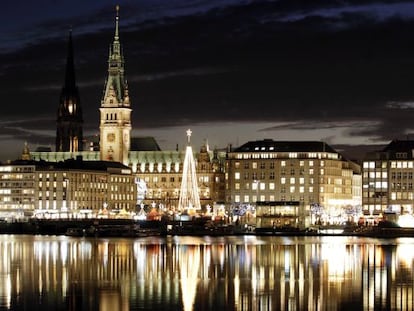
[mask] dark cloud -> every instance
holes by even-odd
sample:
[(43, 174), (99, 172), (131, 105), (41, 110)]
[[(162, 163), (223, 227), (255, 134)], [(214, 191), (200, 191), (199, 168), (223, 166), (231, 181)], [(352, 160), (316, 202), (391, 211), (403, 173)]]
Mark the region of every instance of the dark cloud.
[[(307, 1), (281, 0), (277, 1), (246, 1), (178, 2), (184, 5), (176, 6), (170, 2), (147, 3), (147, 14), (142, 13), (142, 7), (133, 2), (121, 7), (121, 35), (133, 107), (133, 126), (139, 128), (155, 128), (200, 123), (235, 121), (288, 123), (291, 128), (322, 129), (360, 123), (360, 127), (351, 126), (347, 133), (350, 137), (369, 136), (374, 141), (383, 141), (405, 135), (411, 128), (410, 112), (412, 108), (404, 103), (413, 101), (412, 73), (414, 68), (413, 12), (409, 12), (410, 2), (380, 1)], [(11, 51), (3, 49), (0, 67), (0, 92), (3, 103), (11, 103), (2, 106), (3, 118), (30, 119), (37, 115), (46, 118), (41, 126), (53, 133), (55, 129), (54, 121), (61, 87), (63, 83), (67, 32), (71, 24), (73, 29), (77, 79), (84, 111), (85, 127), (90, 132), (98, 132), (98, 113), (107, 67), (108, 47), (113, 37), (114, 5), (103, 5), (94, 11), (73, 13), (65, 18), (50, 19), (37, 23), (31, 34), (21, 40), (26, 44)], [(16, 137), (22, 138), (32, 130), (29, 123), (15, 125)], [(49, 137), (34, 132), (29, 138), (54, 141), (53, 135)], [(391, 13), (383, 13), (388, 6)], [(281, 129), (277, 126), (266, 131)]]

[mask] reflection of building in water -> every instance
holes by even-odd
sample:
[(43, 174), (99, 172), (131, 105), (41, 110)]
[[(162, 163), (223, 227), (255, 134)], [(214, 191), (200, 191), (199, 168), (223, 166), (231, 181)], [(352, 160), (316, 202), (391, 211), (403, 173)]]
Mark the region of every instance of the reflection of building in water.
[(147, 240), (111, 239), (70, 239), (55, 237), (0, 236), (0, 297), (0, 308), (17, 309), (23, 301), (28, 304), (46, 309), (75, 310), (127, 310), (131, 309), (162, 310), (168, 306), (169, 310), (236, 310), (240, 311), (271, 310), (325, 310), (358, 308), (362, 310), (413, 310), (413, 277), (412, 268), (414, 256), (410, 245), (399, 241), (397, 245), (376, 245), (376, 241), (329, 237), (317, 239), (285, 238), (256, 240), (253, 236), (249, 241), (241, 239), (224, 240), (183, 237), (173, 243)]

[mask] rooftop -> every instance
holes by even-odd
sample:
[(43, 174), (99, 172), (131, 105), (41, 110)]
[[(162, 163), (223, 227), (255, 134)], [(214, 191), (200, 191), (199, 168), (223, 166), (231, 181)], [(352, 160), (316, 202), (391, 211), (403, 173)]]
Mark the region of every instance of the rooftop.
[(275, 141), (271, 139), (263, 139), (265, 140), (250, 141), (239, 147), (233, 150), (233, 152), (252, 152), (256, 151), (285, 152), (322, 152), (339, 153), (327, 144), (323, 142), (317, 141)]

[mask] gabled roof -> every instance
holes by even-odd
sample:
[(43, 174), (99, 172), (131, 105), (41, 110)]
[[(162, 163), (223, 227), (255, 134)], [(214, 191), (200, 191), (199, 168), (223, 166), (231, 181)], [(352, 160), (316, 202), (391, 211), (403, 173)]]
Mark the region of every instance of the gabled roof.
[(411, 152), (413, 149), (414, 151), (414, 140), (392, 140), (383, 150), (383, 152)]
[(323, 142), (317, 141), (275, 141), (271, 139), (265, 139), (258, 141), (250, 141), (232, 151), (235, 152), (261, 152), (265, 151), (269, 152), (322, 152), (339, 153), (327, 144)]

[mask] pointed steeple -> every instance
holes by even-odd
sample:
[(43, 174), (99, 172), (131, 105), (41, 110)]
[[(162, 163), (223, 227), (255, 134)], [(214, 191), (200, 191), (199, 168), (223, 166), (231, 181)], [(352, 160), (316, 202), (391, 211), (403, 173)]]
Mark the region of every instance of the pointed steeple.
[(83, 128), (82, 130), (83, 123), (83, 119), (79, 93), (76, 84), (72, 35), (72, 31), (70, 28), (68, 40), (68, 46), (65, 73), (65, 79), (60, 96), (60, 101), (57, 114), (56, 148), (56, 152), (77, 152), (83, 150)]
[(116, 6), (116, 10), (115, 29), (114, 40), (112, 44), (111, 56), (114, 58), (118, 57), (116, 56), (121, 56), (121, 48), (119, 38), (119, 5)]
[[(117, 106), (123, 106), (124, 104), (125, 90), (127, 89), (127, 84), (124, 75), (124, 58), (122, 54), (121, 44), (119, 38), (119, 5), (116, 6), (115, 32), (113, 41), (110, 46), (109, 50), (108, 67), (108, 73), (109, 73), (105, 88), (104, 98), (108, 96), (112, 87), (115, 92), (115, 95), (117, 99)], [(129, 105), (129, 100), (124, 105)]]
[(69, 92), (73, 92), (76, 88), (76, 82), (74, 66), (73, 46), (72, 39), (72, 30), (71, 28), (69, 32), (68, 45), (67, 58), (66, 65), (65, 80), (64, 89)]
[(116, 20), (115, 31), (114, 42), (118, 42), (119, 40), (119, 5), (116, 5)]
[(119, 6), (116, 6), (115, 29), (114, 39), (109, 48), (108, 67), (108, 77), (105, 83), (103, 97), (101, 101), (100, 114), (100, 144), (101, 160), (107, 160), (121, 162), (128, 165), (128, 159), (130, 147), (131, 119), (131, 107), (127, 81), (124, 74), (124, 58), (122, 54), (121, 44), (119, 38)]

